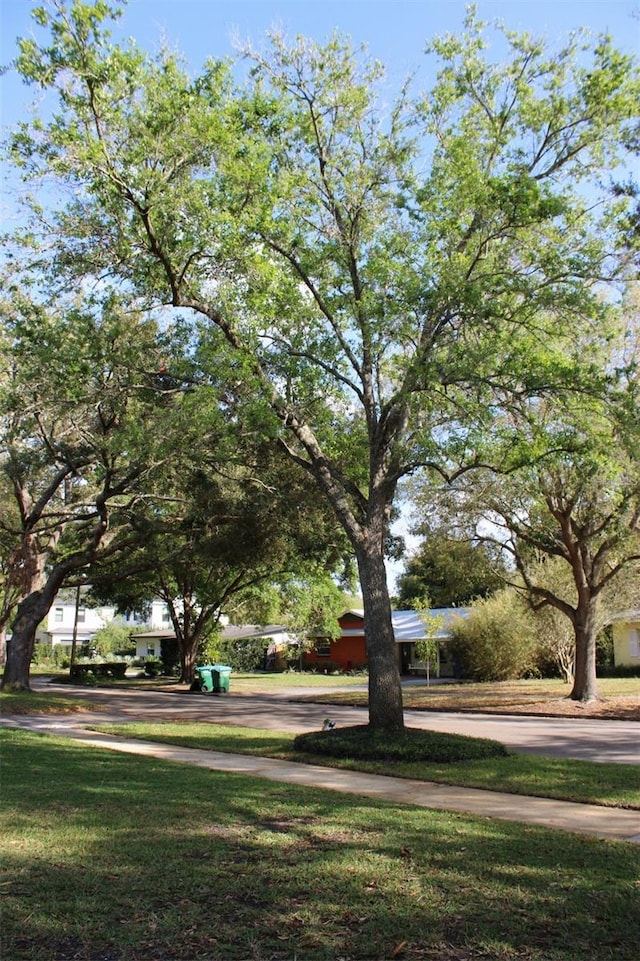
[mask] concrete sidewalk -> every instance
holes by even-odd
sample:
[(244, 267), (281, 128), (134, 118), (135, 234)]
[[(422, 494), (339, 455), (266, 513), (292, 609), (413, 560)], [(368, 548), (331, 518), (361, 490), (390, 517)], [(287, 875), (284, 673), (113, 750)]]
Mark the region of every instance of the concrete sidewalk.
[(87, 730), (67, 722), (57, 723), (51, 718), (15, 716), (2, 719), (2, 725), (70, 737), (89, 746), (194, 765), (216, 771), (222, 771), (367, 797), (395, 803), (457, 812), (517, 822), (640, 844), (640, 812), (526, 796), (509, 794), (335, 769), (273, 759), (201, 750), (120, 737)]

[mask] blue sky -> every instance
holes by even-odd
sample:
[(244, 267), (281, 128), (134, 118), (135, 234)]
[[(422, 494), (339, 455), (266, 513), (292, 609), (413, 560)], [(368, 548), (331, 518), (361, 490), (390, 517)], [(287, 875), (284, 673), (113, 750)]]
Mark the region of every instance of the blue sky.
[[(422, 64), (425, 41), (435, 34), (459, 29), (464, 16), (467, 0), (130, 0), (120, 23), (120, 30), (153, 51), (163, 36), (184, 54), (195, 71), (208, 55), (221, 56), (232, 52), (232, 37), (236, 33), (257, 43), (269, 28), (280, 27), (288, 35), (304, 34), (318, 40), (325, 39), (336, 26), (358, 43), (366, 41), (372, 54), (386, 63), (392, 78), (399, 78)], [(478, 0), (478, 9), (483, 19), (501, 18), (511, 28), (530, 31), (554, 42), (576, 27), (586, 27), (598, 32), (607, 30), (615, 37), (617, 45), (630, 52), (640, 52), (640, 0)], [(30, 33), (32, 0), (0, 0), (0, 63), (10, 63), (15, 51), (15, 37)], [(13, 123), (30, 97), (9, 73), (1, 81), (2, 124)]]
[[(144, 49), (154, 52), (163, 40), (182, 53), (195, 73), (208, 56), (218, 57), (233, 53), (234, 35), (259, 45), (268, 30), (278, 28), (291, 38), (300, 33), (322, 42), (336, 28), (350, 36), (356, 44), (366, 43), (372, 55), (386, 64), (391, 87), (428, 64), (423, 54), (426, 41), (436, 35), (461, 29), (468, 0), (130, 0), (114, 34), (133, 37)], [(558, 45), (573, 29), (584, 27), (596, 32), (610, 31), (620, 49), (640, 55), (640, 0), (477, 0), (477, 9), (484, 20), (502, 19), (510, 29), (528, 31)], [(9, 65), (16, 52), (16, 38), (34, 32), (31, 10), (47, 0), (0, 0), (0, 64)], [(21, 84), (11, 69), (0, 78), (0, 126), (3, 130), (23, 118), (35, 92)], [(422, 75), (428, 86), (430, 77)]]

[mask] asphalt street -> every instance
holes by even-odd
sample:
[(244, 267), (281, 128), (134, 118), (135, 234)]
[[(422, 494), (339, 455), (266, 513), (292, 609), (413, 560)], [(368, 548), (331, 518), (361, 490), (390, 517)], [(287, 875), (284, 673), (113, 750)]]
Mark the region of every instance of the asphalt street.
[[(365, 708), (320, 705), (291, 698), (304, 698), (303, 692), (289, 690), (267, 695), (243, 695), (237, 694), (213, 695), (191, 694), (184, 691), (136, 691), (125, 689), (100, 690), (48, 684), (47, 688), (85, 698), (98, 706), (98, 712), (89, 718), (86, 714), (45, 720), (48, 728), (70, 726), (100, 720), (134, 721), (143, 720), (199, 719), (278, 731), (299, 732), (320, 729), (326, 717), (341, 726), (367, 723), (367, 712)], [(598, 762), (640, 764), (640, 724), (633, 721), (439, 712), (405, 711), (406, 726), (490, 738), (503, 742), (510, 750)]]

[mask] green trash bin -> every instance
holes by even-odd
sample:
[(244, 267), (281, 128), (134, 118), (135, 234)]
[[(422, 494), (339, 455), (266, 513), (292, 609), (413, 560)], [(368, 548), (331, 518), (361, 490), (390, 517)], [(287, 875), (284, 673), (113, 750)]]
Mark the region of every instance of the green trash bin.
[(213, 690), (214, 693), (228, 693), (230, 688), (230, 680), (229, 680), (232, 670), (232, 668), (226, 665), (216, 664), (212, 666), (211, 670)]
[(202, 692), (209, 693), (213, 692), (214, 688), (213, 675), (213, 666), (209, 665), (196, 667), (196, 671), (200, 684), (200, 689)]

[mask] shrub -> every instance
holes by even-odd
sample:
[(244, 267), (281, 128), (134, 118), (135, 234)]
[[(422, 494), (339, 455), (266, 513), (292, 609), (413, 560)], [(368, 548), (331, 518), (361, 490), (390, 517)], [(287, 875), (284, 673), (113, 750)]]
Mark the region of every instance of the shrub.
[(144, 668), (145, 674), (149, 677), (155, 677), (160, 674), (163, 668), (163, 662), (158, 658), (154, 658), (148, 657), (144, 663)]
[(98, 655), (118, 655), (131, 656), (135, 654), (136, 647), (135, 642), (131, 637), (132, 631), (131, 625), (119, 619), (114, 619), (96, 632), (91, 643)]
[(62, 669), (67, 669), (70, 664), (70, 647), (66, 645), (60, 645), (52, 646), (50, 643), (38, 642), (35, 646), (31, 662), (39, 667)]
[(507, 589), (489, 598), (478, 601), (466, 619), (456, 619), (452, 626), (452, 640), (451, 644), (454, 660), (460, 665), (463, 676), (481, 681), (517, 679), (535, 671), (537, 639), (530, 617), (522, 601), (515, 591)]
[(330, 660), (316, 661), (307, 659), (306, 656), (303, 656), (303, 670), (311, 673), (320, 674), (333, 674), (340, 673), (341, 669), (338, 663)]
[(384, 732), (376, 731), (365, 725), (299, 734), (294, 738), (294, 749), (301, 752), (328, 757), (356, 760), (426, 763), (452, 763), (508, 755), (507, 749), (501, 743), (487, 739), (473, 738), (459, 735), (408, 728), (394, 736)]
[(600, 668), (597, 671), (598, 677), (607, 678), (605, 677), (613, 678), (640, 677), (640, 665), (613, 665)]
[(218, 653), (220, 662), (230, 666), (237, 671), (249, 671), (262, 669), (265, 664), (268, 642), (263, 638), (245, 638), (241, 639), (221, 639), (218, 646)]
[(160, 657), (163, 667), (163, 674), (179, 673), (180, 665), (180, 651), (177, 638), (173, 637), (162, 638), (160, 642), (160, 649), (161, 647)]
[(596, 661), (597, 671), (600, 675), (601, 671), (606, 671), (615, 667), (613, 632), (611, 624), (598, 634), (596, 645)]
[(99, 660), (81, 657), (70, 668), (70, 677), (74, 680), (83, 683), (94, 683), (96, 679), (115, 678), (121, 679), (125, 677), (126, 671), (129, 665), (128, 661), (109, 660), (107, 659)]

